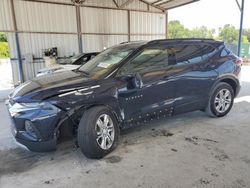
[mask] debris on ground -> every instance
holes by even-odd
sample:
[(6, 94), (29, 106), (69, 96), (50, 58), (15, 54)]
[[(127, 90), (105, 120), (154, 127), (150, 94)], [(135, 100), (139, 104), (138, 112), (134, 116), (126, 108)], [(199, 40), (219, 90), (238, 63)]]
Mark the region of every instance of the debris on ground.
[(161, 129), (157, 130), (153, 129), (150, 129), (153, 131), (152, 134), (153, 137), (160, 136), (164, 136), (169, 137), (174, 135), (174, 134), (168, 131), (169, 130)]
[(206, 185), (210, 183), (210, 181), (206, 180), (202, 178), (199, 180), (201, 184)]
[(109, 163), (116, 163), (120, 162), (122, 158), (118, 156), (114, 156), (116, 155), (112, 156), (111, 156), (105, 159), (106, 162)]
[(218, 141), (206, 138), (196, 137), (198, 136), (193, 136), (191, 137), (185, 137), (185, 140), (194, 144), (194, 145), (198, 145), (199, 143), (197, 142), (202, 141), (209, 142), (218, 143)]
[(229, 156), (226, 154), (224, 150), (217, 148), (215, 148), (213, 152), (212, 153), (212, 154), (217, 160), (222, 161), (229, 160)]
[(53, 180), (55, 179), (50, 179), (52, 180), (47, 180), (43, 182), (46, 184), (50, 184), (55, 181)]

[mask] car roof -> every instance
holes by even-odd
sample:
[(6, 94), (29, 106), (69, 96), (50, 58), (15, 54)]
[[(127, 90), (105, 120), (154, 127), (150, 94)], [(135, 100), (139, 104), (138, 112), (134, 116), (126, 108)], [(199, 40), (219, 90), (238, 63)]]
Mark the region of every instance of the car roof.
[(132, 46), (139, 47), (144, 45), (147, 46), (158, 44), (172, 44), (187, 43), (191, 43), (189, 44), (196, 43), (194, 44), (201, 43), (205, 43), (218, 46), (219, 45), (224, 44), (224, 42), (222, 41), (217, 41), (213, 39), (199, 38), (180, 38), (176, 39), (162, 39), (147, 41), (138, 41), (124, 42), (120, 43), (120, 45), (127, 46), (134, 45)]

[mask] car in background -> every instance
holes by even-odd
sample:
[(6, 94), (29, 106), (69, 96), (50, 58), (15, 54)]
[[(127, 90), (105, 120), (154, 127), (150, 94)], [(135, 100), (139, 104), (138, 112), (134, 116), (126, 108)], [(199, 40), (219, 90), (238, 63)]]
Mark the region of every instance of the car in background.
[(207, 112), (210, 117), (222, 117), (228, 114), (240, 89), (240, 76), (242, 60), (227, 49), (223, 42), (210, 39), (171, 39), (169, 40), (162, 40), (130, 42), (117, 45), (102, 52), (97, 56), (74, 71), (64, 71), (32, 79), (17, 87), (9, 96), (8, 110), (11, 116), (13, 133), (17, 141), (33, 151), (47, 151), (56, 149), (56, 143), (65, 133), (77, 137), (79, 147), (88, 158), (101, 158), (115, 149), (118, 144), (120, 130), (128, 128), (154, 120), (192, 111), (199, 110)]
[(40, 76), (56, 72), (60, 72), (68, 70), (74, 70), (78, 68), (82, 65), (84, 64), (96, 56), (100, 52), (92, 52), (90, 53), (80, 53), (69, 58), (63, 61), (58, 64), (54, 65), (50, 67), (44, 68), (38, 71), (36, 75), (37, 77)]

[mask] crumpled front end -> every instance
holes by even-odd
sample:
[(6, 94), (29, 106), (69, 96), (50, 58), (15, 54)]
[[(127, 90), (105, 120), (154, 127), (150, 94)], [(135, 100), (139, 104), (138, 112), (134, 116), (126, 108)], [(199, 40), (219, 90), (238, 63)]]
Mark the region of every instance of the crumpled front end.
[(42, 152), (51, 151), (56, 149), (56, 128), (60, 120), (64, 116), (64, 112), (62, 110), (48, 102), (42, 102), (20, 103), (11, 101), (8, 101), (7, 106), (12, 123), (11, 127), (13, 135), (18, 142), (26, 146), (29, 150), (33, 151)]

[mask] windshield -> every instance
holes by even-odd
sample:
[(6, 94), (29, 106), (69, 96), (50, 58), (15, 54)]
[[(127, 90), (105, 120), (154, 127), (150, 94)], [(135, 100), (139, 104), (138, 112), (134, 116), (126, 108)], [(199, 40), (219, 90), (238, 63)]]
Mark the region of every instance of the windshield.
[(105, 74), (109, 71), (116, 65), (118, 64), (124, 59), (133, 51), (134, 47), (130, 46), (115, 46), (117, 47), (113, 47), (106, 50), (101, 53), (94, 58), (89, 61), (85, 64), (80, 67), (78, 71), (83, 72), (89, 76), (94, 78), (98, 78)]
[(83, 56), (83, 54), (81, 53), (76, 55), (75, 55), (66, 59), (59, 64), (71, 64), (75, 62), (77, 60)]

